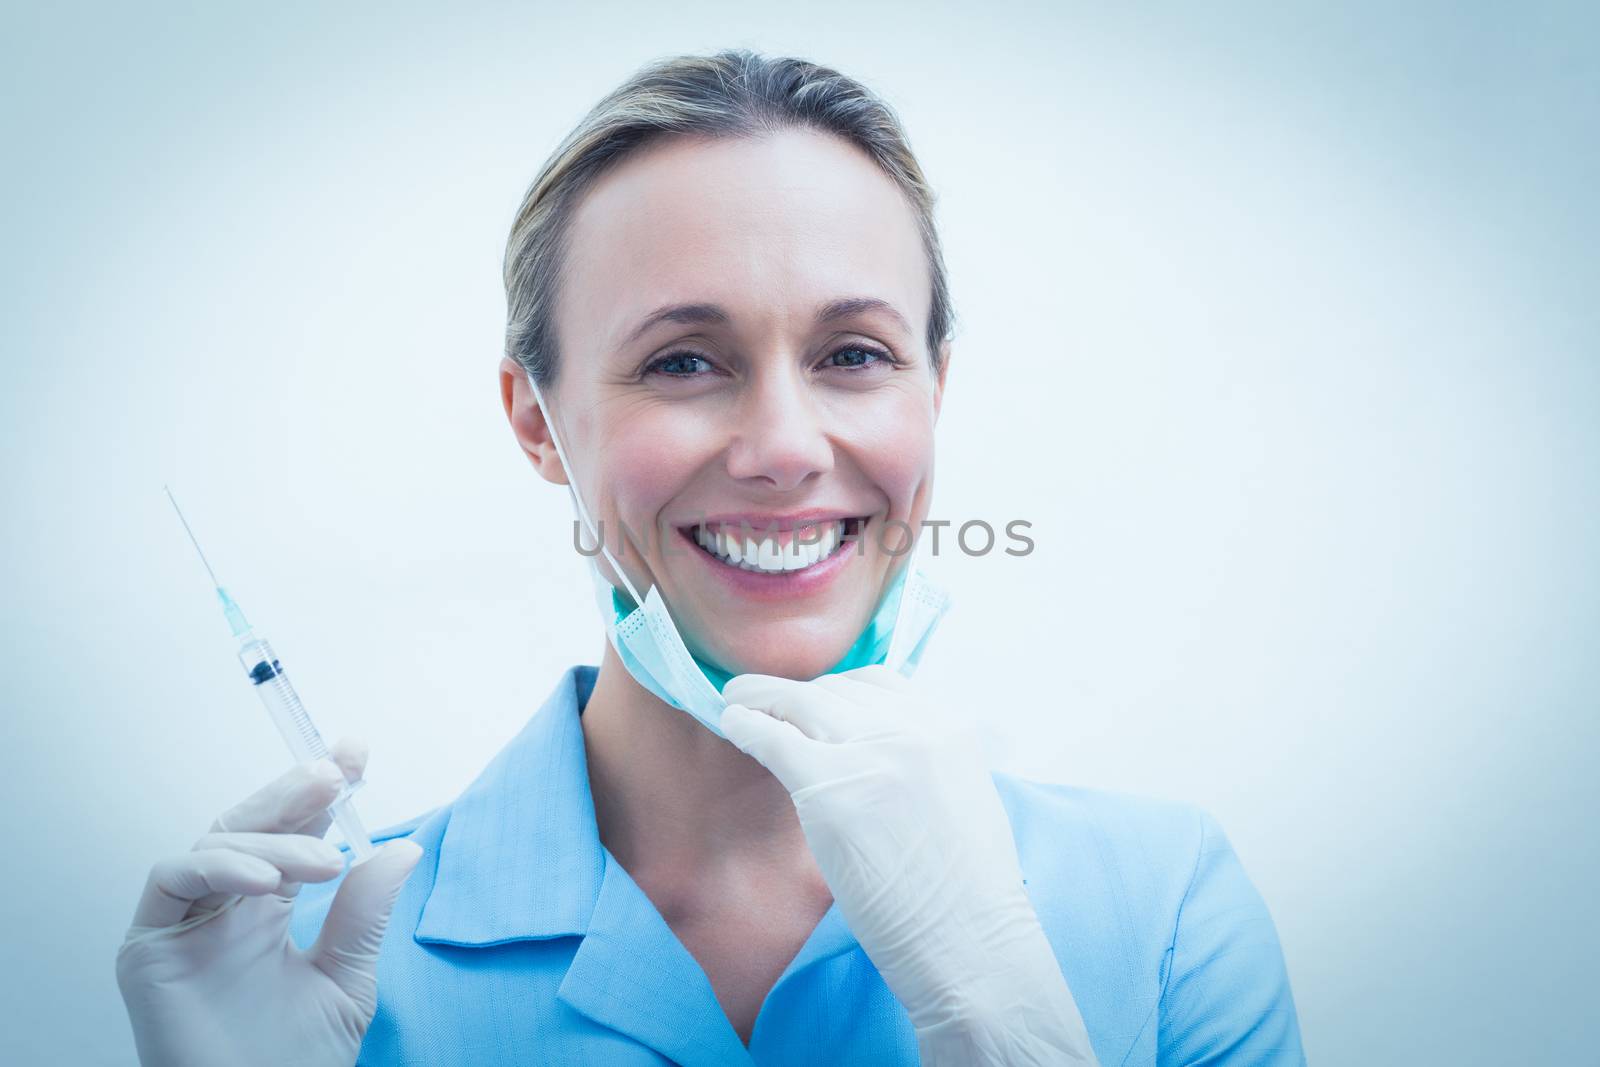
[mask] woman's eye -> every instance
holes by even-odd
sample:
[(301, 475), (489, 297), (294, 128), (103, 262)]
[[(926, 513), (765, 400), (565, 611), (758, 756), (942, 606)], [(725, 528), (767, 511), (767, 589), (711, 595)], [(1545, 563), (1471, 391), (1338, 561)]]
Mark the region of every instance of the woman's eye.
[(833, 352), (825, 361), (825, 365), (852, 369), (867, 366), (880, 362), (890, 362), (888, 355), (876, 349), (860, 345), (848, 345)]
[(651, 364), (648, 371), (682, 377), (695, 376), (711, 369), (711, 365), (705, 358), (690, 352), (680, 352), (667, 355)]

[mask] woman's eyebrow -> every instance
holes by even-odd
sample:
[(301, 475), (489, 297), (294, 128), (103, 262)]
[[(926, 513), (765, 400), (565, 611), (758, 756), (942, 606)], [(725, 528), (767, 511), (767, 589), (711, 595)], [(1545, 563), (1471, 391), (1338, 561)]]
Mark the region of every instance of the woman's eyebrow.
[(882, 311), (897, 321), (901, 328), (910, 334), (911, 328), (905, 317), (888, 301), (871, 297), (853, 297), (833, 300), (826, 304), (819, 310), (816, 321), (820, 324), (868, 311)]
[[(653, 327), (663, 322), (683, 324), (712, 324), (725, 325), (731, 322), (731, 315), (719, 305), (707, 303), (685, 303), (665, 306), (647, 315), (622, 344), (631, 344)], [(816, 322), (820, 324), (868, 311), (881, 311), (891, 316), (909, 333), (911, 328), (904, 316), (888, 301), (871, 297), (850, 297), (832, 300), (822, 305), (816, 316)]]
[(732, 318), (719, 305), (703, 303), (690, 303), (665, 306), (649, 314), (622, 344), (626, 345), (632, 343), (654, 326), (663, 322), (671, 322), (683, 324), (727, 324)]

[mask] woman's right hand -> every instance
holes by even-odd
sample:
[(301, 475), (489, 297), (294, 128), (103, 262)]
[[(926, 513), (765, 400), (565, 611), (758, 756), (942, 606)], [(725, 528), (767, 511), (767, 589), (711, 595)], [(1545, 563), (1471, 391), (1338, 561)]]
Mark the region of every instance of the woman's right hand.
[(367, 757), (361, 745), (341, 740), (328, 759), (300, 764), (224, 813), (190, 851), (155, 863), (117, 960), (117, 978), (130, 1018), (140, 1059), (146, 1067), (195, 1064), (353, 1064), (376, 1007), (376, 964), (380, 945), (398, 892), (421, 855), (418, 845), (406, 840), (389, 841), (368, 861), (351, 869), (338, 889), (315, 945), (303, 952), (288, 937), (293, 898), (301, 883), (327, 881), (343, 870), (343, 854), (321, 838), (330, 824), (327, 808), (346, 779), (360, 779)]

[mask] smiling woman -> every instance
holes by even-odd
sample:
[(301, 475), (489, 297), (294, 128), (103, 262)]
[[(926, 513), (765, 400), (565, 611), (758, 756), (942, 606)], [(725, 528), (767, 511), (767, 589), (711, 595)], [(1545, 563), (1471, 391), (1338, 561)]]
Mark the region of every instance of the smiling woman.
[[(951, 310), (929, 189), (893, 111), (856, 81), (812, 62), (733, 51), (654, 63), (604, 99), (556, 151), (527, 192), (506, 250), (508, 324), (498, 390), (516, 440), (540, 478), (566, 487), (602, 551), (589, 557), (608, 641), (600, 666), (573, 666), (521, 734), (454, 803), (380, 835), (395, 841), (341, 877), (318, 841), (333, 768), (306, 767), (223, 815), (206, 849), (160, 865), (118, 968), (142, 1053), (153, 1061), (234, 1062), (235, 1015), (295, 1021), (252, 1036), (251, 1057), (322, 1063), (949, 1063), (1302, 1063), (1295, 1012), (1271, 918), (1216, 823), (1202, 810), (993, 774), (974, 760), (973, 714), (952, 714), (908, 680), (946, 603), (891, 534), (920, 530), (930, 510), (937, 425), (951, 362)], [(342, 772), (358, 778), (366, 757), (340, 748)], [(604, 530), (649, 532), (607, 546)]]

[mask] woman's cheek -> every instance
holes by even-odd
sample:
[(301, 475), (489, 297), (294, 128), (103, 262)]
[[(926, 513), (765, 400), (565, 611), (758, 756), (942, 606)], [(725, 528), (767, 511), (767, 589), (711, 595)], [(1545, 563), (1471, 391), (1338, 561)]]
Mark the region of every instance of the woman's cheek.
[(892, 410), (875, 413), (871, 419), (861, 421), (865, 431), (860, 437), (857, 449), (858, 461), (869, 480), (886, 496), (891, 516), (914, 521), (922, 516), (912, 516), (920, 501), (925, 505), (926, 487), (932, 476), (934, 451), (933, 423), (921, 405), (911, 402), (914, 398), (903, 398)]
[(607, 480), (613, 492), (616, 510), (631, 529), (651, 529), (652, 537), (663, 532), (652, 528), (661, 518), (661, 512), (688, 485), (703, 462), (699, 449), (704, 447), (697, 434), (665, 419), (632, 421), (626, 433), (613, 435), (603, 451), (607, 458)]

